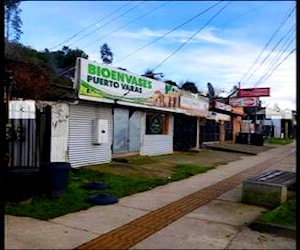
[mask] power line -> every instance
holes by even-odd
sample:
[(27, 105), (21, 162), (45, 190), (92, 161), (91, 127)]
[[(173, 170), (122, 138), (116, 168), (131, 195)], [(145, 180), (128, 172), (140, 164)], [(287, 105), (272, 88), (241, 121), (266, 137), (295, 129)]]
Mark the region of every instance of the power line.
[(96, 31), (114, 22), (128, 13), (129, 13), (135, 9), (139, 6), (145, 3), (145, 1), (141, 2), (137, 4), (131, 8), (115, 18), (113, 18), (96, 29), (90, 32), (84, 36), (70, 44), (68, 45), (71, 46), (79, 41), (80, 41), (88, 36), (92, 34)]
[(260, 83), (261, 82), (265, 80), (264, 78), (265, 78), (271, 73), (269, 72), (273, 72), (274, 68), (276, 68), (276, 64), (280, 59), (285, 52), (286, 52), (290, 45), (294, 42), (295, 38), (292, 38), (288, 44), (287, 44), (285, 48), (281, 53), (282, 54), (278, 55), (277, 59), (275, 59), (274, 63), (270, 66), (269, 67), (265, 72), (254, 85), (254, 87), (259, 85)]
[(274, 72), (283, 62), (287, 60), (288, 57), (296, 51), (295, 47), (293, 50), (289, 52), (285, 58), (283, 58), (283, 60), (275, 66), (271, 72), (265, 77), (264, 81), (266, 81)]
[[(143, 17), (152, 13), (166, 4), (170, 2), (171, 1), (167, 1), (162, 4), (146, 13), (131, 21), (112, 31), (107, 34), (99, 39), (97, 40), (101, 40), (100, 39), (105, 37), (109, 35), (126, 26), (142, 18)], [(58, 76), (60, 76), (64, 74), (69, 72), (75, 68), (76, 67), (72, 67), (60, 73)], [(83, 49), (91, 45), (91, 44), (88, 45), (83, 48)], [(95, 42), (94, 40), (93, 44)]]
[(121, 29), (128, 25), (133, 23), (148, 15), (152, 13), (163, 6), (170, 2), (170, 0), (169, 0), (167, 1), (166, 1), (157, 7), (142, 15), (121, 26), (118, 28), (110, 32), (96, 40), (83, 47), (83, 49), (90, 46), (91, 45), (100, 40)]
[[(114, 21), (128, 13), (139, 6), (140, 5), (144, 3), (145, 1), (142, 2), (136, 5), (130, 9), (123, 13), (121, 15), (114, 19), (109, 21), (103, 25), (96, 29), (97, 30), (111, 23), (111, 21)], [(58, 76), (60, 76), (70, 71), (76, 67), (72, 67), (68, 69), (67, 69), (59, 74)], [(117, 11), (118, 10), (122, 9), (124, 6), (124, 5), (122, 6), (118, 9), (114, 11), (113, 12), (113, 13)], [(31, 69), (33, 70), (38, 67), (35, 64)], [(76, 42), (86, 37), (87, 35), (82, 38), (76, 41), (74, 42)], [(90, 25), (87, 29), (91, 26), (93, 25)], [(69, 45), (70, 46), (75, 43), (71, 43), (73, 44)], [(124, 4), (127, 5), (128, 5), (128, 3)], [(58, 46), (60, 45), (55, 46), (54, 48)], [(104, 19), (103, 17), (101, 20)], [(90, 34), (89, 32), (88, 36)], [(92, 31), (93, 32), (96, 30)], [(77, 32), (80, 33), (82, 32)], [(98, 23), (97, 21), (96, 23)]]
[(80, 34), (97, 24), (105, 19), (110, 16), (122, 9), (128, 5), (131, 4), (132, 1), (128, 1), (130, 2), (127, 2), (123, 5), (110, 13), (109, 14), (105, 16), (93, 23), (88, 26), (80, 31), (76, 33), (62, 42), (58, 44), (57, 45), (50, 48), (49, 50), (52, 50), (64, 44), (72, 39), (76, 37)]
[(69, 72), (76, 68), (76, 66), (74, 66), (58, 74), (57, 77), (64, 75), (64, 74)]
[(120, 59), (116, 62), (114, 63), (117, 63), (125, 59), (126, 59), (139, 51), (145, 48), (159, 40), (165, 37), (176, 30), (180, 28), (186, 24), (192, 21), (205, 13), (216, 6), (220, 4), (223, 0), (221, 0), (197, 14), (191, 18), (190, 18), (184, 22), (179, 25), (175, 27), (171, 30), (167, 32), (163, 35), (153, 40), (145, 45), (130, 53)]
[[(249, 74), (259, 60), (263, 53), (266, 49), (268, 46), (272, 41), (281, 28), (291, 15), (295, 9), (295, 4), (292, 9), (288, 11), (288, 13), (286, 17), (285, 17), (283, 21), (275, 31), (272, 35), (271, 37), (264, 47), (255, 60), (251, 66), (248, 70), (249, 71), (246, 71), (242, 77), (239, 82), (242, 82), (246, 75)], [(253, 74), (242, 84), (243, 86), (246, 82)]]
[(265, 3), (263, 4), (262, 4), (253, 8), (250, 9), (232, 18), (226, 22), (224, 23), (220, 26), (218, 27), (222, 27), (227, 25), (233, 21), (242, 17), (258, 9), (264, 5), (266, 5), (266, 3)]
[(283, 45), (281, 50), (276, 52), (275, 58), (272, 65), (271, 65), (267, 68), (263, 74), (259, 79), (254, 85), (255, 86), (257, 86), (266, 76), (272, 69), (276, 63), (280, 60), (283, 55), (288, 49), (293, 42), (294, 42), (295, 38), (295, 37), (290, 38), (292, 39), (287, 39)]
[[(95, 42), (106, 37), (130, 24), (137, 21), (142, 18), (152, 13), (166, 4), (170, 2), (170, 0), (167, 1), (157, 7), (146, 13), (118, 28), (110, 32), (93, 42), (83, 47), (83, 49), (90, 46), (91, 45)], [(223, 26), (224, 26), (236, 19), (247, 14), (266, 4), (263, 4), (259, 6), (251, 9), (229, 20), (229, 21), (222, 25)], [(71, 70), (75, 68), (73, 67), (71, 68), (61, 73), (61, 74), (69, 72), (69, 70)], [(123, 7), (125, 7), (125, 5), (113, 12), (113, 13), (119, 10)], [(96, 24), (97, 22), (93, 24), (86, 28), (87, 29), (92, 26)], [(107, 17), (107, 16), (103, 18), (103, 19)]]
[[(221, 2), (220, 0), (220, 2), (216, 4), (204, 11), (198, 14), (192, 18), (188, 20), (181, 25), (178, 26), (171, 30), (171, 32), (168, 32), (164, 35), (154, 40), (130, 54), (131, 55), (135, 53), (153, 43), (169, 34), (180, 27), (193, 20), (201, 14), (215, 6)], [(109, 35), (132, 23), (153, 12), (167, 3), (171, 2), (169, 1), (167, 1), (165, 2), (156, 8), (131, 21), (120, 27), (110, 32), (99, 39), (97, 41)], [(262, 6), (260, 6), (251, 9), (241, 14), (236, 17), (229, 20), (226, 24), (232, 21), (237, 18), (249, 13), (250, 12)], [(59, 75), (63, 75), (63, 74), (68, 72), (74, 69), (76, 67), (71, 67), (73, 68), (68, 69), (65, 71), (59, 74)], [(92, 43), (91, 43), (86, 46), (83, 49), (91, 45)], [(116, 62), (118, 62), (124, 59), (123, 58), (118, 61)], [(93, 43), (95, 42), (96, 42), (95, 40)], [(200, 32), (199, 30), (198, 33)]]
[(210, 23), (226, 8), (230, 3), (231, 5), (231, 1), (230, 1), (223, 7), (211, 18), (204, 24), (204, 26), (199, 29), (188, 39), (183, 43), (174, 51), (169, 55), (160, 63), (155, 67), (151, 70), (155, 71), (158, 68), (165, 62), (175, 54), (191, 40), (201, 31)]
[[(123, 5), (106, 16), (100, 19), (96, 22), (90, 25), (84, 29), (78, 32), (74, 35), (63, 42), (55, 46), (54, 46), (48, 50), (51, 50), (61, 45), (67, 41), (68, 41), (75, 37), (86, 30), (93, 26), (99, 22), (110, 16), (116, 12), (120, 10), (131, 3), (133, 1), (129, 1), (129, 2)], [(63, 74), (62, 73), (66, 73), (72, 70), (75, 67), (71, 67), (73, 68), (67, 69), (67, 70), (59, 74), (59, 76)], [(32, 70), (39, 68), (36, 65), (34, 65), (32, 66), (31, 67)], [(141, 3), (137, 5), (135, 6), (137, 6), (141, 4), (143, 3)]]
[(292, 31), (295, 26), (294, 24), (288, 31), (288, 32), (284, 34), (280, 40), (279, 40), (268, 54), (261, 62), (252, 73), (245, 81), (246, 83), (257, 71), (265, 62), (270, 56), (277, 47), (286, 36)]

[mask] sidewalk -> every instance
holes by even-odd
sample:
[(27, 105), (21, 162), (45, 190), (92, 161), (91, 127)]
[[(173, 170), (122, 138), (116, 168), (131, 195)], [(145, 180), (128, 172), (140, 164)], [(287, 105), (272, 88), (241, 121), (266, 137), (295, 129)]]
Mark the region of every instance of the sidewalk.
[(209, 172), (153, 189), (149, 191), (132, 195), (121, 199), (118, 204), (107, 206), (96, 206), (86, 210), (63, 216), (47, 221), (41, 221), (25, 217), (5, 216), (5, 243), (6, 249), (72, 249), (78, 247), (88, 249), (112, 248), (153, 249), (272, 249), (296, 249), (295, 240), (252, 231), (246, 226), (267, 209), (261, 207), (248, 205), (240, 203), (241, 180), (256, 172), (264, 172), (270, 169), (281, 169), (289, 171), (295, 171), (295, 144), (272, 149), (254, 156), (246, 156), (239, 160), (220, 166)]

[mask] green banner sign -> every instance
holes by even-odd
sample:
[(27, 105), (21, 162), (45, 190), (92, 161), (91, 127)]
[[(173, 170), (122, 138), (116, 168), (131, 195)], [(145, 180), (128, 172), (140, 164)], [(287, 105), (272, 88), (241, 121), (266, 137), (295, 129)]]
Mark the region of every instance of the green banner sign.
[(165, 107), (175, 107), (178, 102), (178, 95), (174, 91), (174, 86), (145, 77), (134, 74), (125, 70), (118, 69), (106, 64), (101, 64), (81, 58), (79, 58), (76, 69), (79, 86), (79, 98), (87, 100), (97, 100), (102, 101), (103, 99), (114, 100), (120, 100), (128, 102)]

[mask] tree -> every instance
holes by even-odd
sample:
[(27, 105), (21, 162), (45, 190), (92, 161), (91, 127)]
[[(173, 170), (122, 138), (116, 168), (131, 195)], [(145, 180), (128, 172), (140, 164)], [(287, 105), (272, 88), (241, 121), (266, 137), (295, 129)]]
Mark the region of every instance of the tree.
[(187, 81), (181, 85), (181, 89), (184, 90), (188, 91), (192, 93), (199, 93), (199, 91), (195, 83), (193, 82)]
[(22, 11), (19, 7), (21, 0), (6, 0), (4, 1), (5, 13), (5, 21), (6, 37), (7, 41), (10, 41), (10, 36), (12, 32), (11, 29), (12, 28), (14, 32), (14, 41), (18, 41), (19, 40), (22, 33), (21, 29), (22, 21), (20, 17), (20, 14)]
[[(12, 73), (11, 74), (15, 82), (12, 91), (13, 96), (34, 99), (54, 100), (61, 99), (76, 99), (76, 91), (73, 87), (72, 77), (74, 77), (74, 70), (77, 56), (86, 58), (88, 57), (82, 50), (78, 49), (73, 50), (63, 46), (62, 50), (51, 52), (46, 49), (41, 52), (35, 50), (18, 43), (10, 43), (6, 42), (9, 46), (5, 45), (8, 49), (5, 50), (5, 70)], [(61, 72), (65, 72), (62, 75)]]
[(103, 62), (103, 63), (110, 64), (113, 62), (113, 54), (111, 50), (107, 44), (105, 42), (100, 48), (100, 52), (101, 58)]
[[(62, 46), (64, 47), (60, 50), (51, 52), (46, 48), (43, 52), (43, 54), (47, 57), (48, 61), (54, 70), (58, 74), (75, 67), (76, 63), (76, 58), (79, 57), (83, 58), (88, 59), (88, 56), (84, 51), (77, 48), (75, 49), (71, 49), (66, 46)], [(73, 72), (69, 71), (69, 75), (74, 73)]]
[(64, 46), (62, 51), (64, 52), (61, 63), (62, 68), (66, 69), (67, 68), (75, 66), (76, 62), (76, 58), (79, 57), (83, 58), (88, 59), (88, 56), (84, 51), (77, 48), (75, 49), (71, 49), (65, 46)]

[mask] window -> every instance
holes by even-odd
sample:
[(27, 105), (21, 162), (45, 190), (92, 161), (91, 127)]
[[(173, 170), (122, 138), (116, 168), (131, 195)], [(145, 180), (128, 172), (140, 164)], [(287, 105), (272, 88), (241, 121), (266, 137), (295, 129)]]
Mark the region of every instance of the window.
[(168, 134), (169, 132), (169, 115), (165, 114), (151, 112), (147, 112), (146, 117), (146, 134)]

